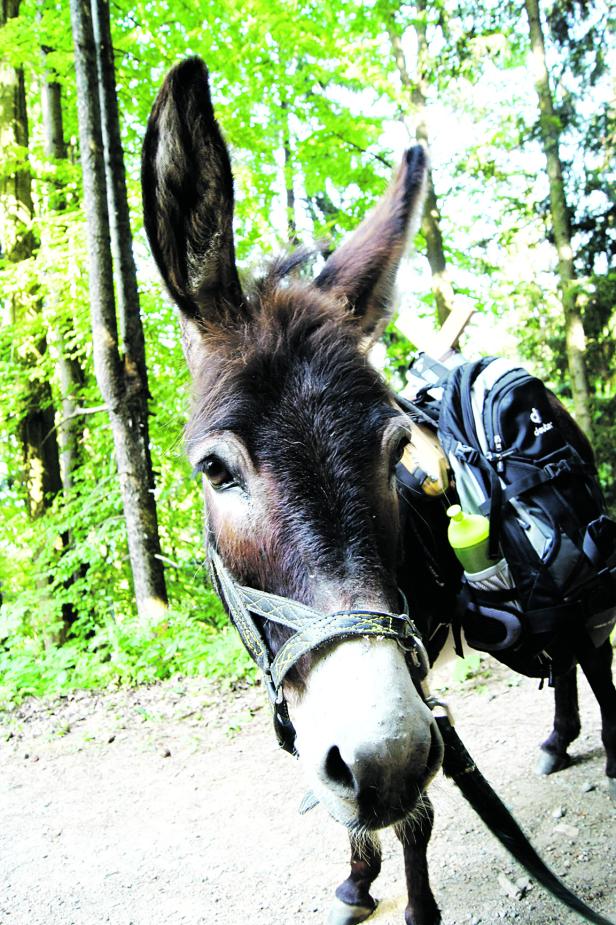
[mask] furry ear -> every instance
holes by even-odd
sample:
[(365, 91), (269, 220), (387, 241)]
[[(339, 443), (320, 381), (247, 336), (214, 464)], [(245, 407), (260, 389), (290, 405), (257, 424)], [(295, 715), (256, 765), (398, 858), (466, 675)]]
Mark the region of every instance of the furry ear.
[(428, 162), (425, 148), (419, 144), (407, 151), (391, 186), (381, 202), (352, 235), (329, 259), (315, 281), (317, 287), (347, 301), (358, 320), (365, 335), (374, 336), (386, 323), (389, 317), (396, 273), (407, 239), (416, 233), (421, 219), (425, 194)]
[(190, 58), (176, 65), (168, 74), (159, 92), (149, 119), (143, 147), (142, 164), (142, 186), (145, 226), (154, 258), (171, 295), (187, 318), (199, 321), (209, 321), (240, 308), (242, 301), (241, 288), (236, 268), (232, 225), (233, 215), (233, 181), (228, 152), (215, 118), (211, 100), (206, 65), (198, 58)]

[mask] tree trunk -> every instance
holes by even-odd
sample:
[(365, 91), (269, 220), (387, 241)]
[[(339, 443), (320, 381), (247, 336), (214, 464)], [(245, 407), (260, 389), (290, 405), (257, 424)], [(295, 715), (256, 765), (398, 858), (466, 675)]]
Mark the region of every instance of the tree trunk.
[(142, 326), (127, 195), (123, 152), (115, 82), (114, 58), (110, 30), (109, 7), (106, 0), (91, 0), (92, 18), (96, 56), (108, 207), (121, 339), (125, 373), (131, 381), (131, 392), (139, 393), (144, 401), (146, 436), (147, 438), (147, 404), (148, 390), (144, 335)]
[[(166, 609), (167, 597), (162, 564), (148, 442), (145, 357), (136, 291), (126, 267), (132, 264), (130, 249), (130, 228), (118, 190), (124, 185), (124, 170), (120, 147), (116, 147), (117, 102), (114, 115), (106, 110), (111, 96), (115, 97), (115, 86), (109, 88), (109, 50), (99, 54), (101, 65), (100, 97), (92, 12), (88, 0), (71, 0), (70, 6), (75, 55), (80, 146), (89, 249), (90, 299), (95, 373), (104, 399), (108, 406), (127, 528), (129, 552), (138, 612), (145, 619), (154, 618)], [(118, 290), (126, 355), (124, 363), (120, 355), (115, 305), (108, 199), (112, 205), (114, 246), (118, 259)], [(107, 191), (100, 99), (105, 101), (105, 135), (110, 146), (107, 157), (110, 187)], [(98, 29), (102, 42), (108, 34), (108, 9), (99, 5)]]
[(283, 163), (287, 225), (287, 238), (290, 246), (297, 246), (299, 242), (297, 230), (295, 208), (294, 175), (289, 120), (288, 103), (283, 99), (281, 106), (283, 120), (282, 131), (283, 153)]
[[(31, 188), (31, 175), (27, 156), (28, 144), (28, 128), (24, 74), (22, 70), (0, 62), (0, 148), (24, 166), (0, 174), (0, 253), (8, 263), (14, 264), (31, 258), (36, 250), (36, 241), (32, 231), (33, 207)], [(19, 430), (23, 457), (24, 479), (29, 513), (33, 519), (42, 516), (61, 487), (58, 447), (54, 427), (54, 411), (49, 383), (32, 372), (47, 350), (46, 338), (42, 337), (35, 343), (25, 341), (17, 350), (26, 369), (24, 375), (29, 379)], [(19, 323), (40, 312), (41, 304), (33, 285), (24, 287), (21, 298), (11, 297), (11, 321)], [(0, 7), (0, 26), (19, 13), (19, 0), (4, 0)]]
[[(31, 193), (31, 177), (27, 159), (23, 157), (24, 167), (16, 168), (10, 173), (4, 170), (0, 174), (0, 255), (13, 264), (29, 257), (34, 251), (34, 240), (31, 229), (33, 209)], [(7, 156), (19, 160), (16, 149), (28, 149), (28, 131), (24, 77), (23, 70), (0, 61), (0, 150)], [(0, 26), (18, 15), (20, 0), (3, 0), (0, 4)]]
[[(80, 363), (67, 351), (66, 342), (71, 333), (70, 326), (50, 325), (49, 341), (56, 354), (56, 368), (61, 397), (61, 419), (57, 427), (57, 433), (62, 484), (65, 496), (69, 495), (73, 486), (73, 473), (77, 464), (83, 430), (80, 418), (76, 415), (79, 391), (84, 381), (84, 375)], [(47, 70), (42, 86), (42, 111), (44, 148), (47, 157), (57, 161), (66, 159), (68, 151), (64, 138), (61, 86)], [(63, 190), (60, 186), (47, 199), (48, 210), (61, 211), (65, 206)], [(43, 61), (51, 49), (43, 48)], [(58, 234), (67, 234), (64, 226)]]
[[(42, 110), (45, 150), (46, 156), (58, 160), (67, 158), (67, 148), (64, 139), (61, 91), (61, 86), (50, 74), (46, 74), (42, 87)], [(49, 54), (49, 49), (43, 48), (43, 55)]]
[(577, 303), (576, 286), (571, 239), (570, 215), (566, 200), (559, 147), (560, 135), (560, 122), (554, 111), (553, 102), (546, 62), (544, 41), (538, 0), (524, 0), (529, 23), (533, 70), (539, 105), (541, 134), (549, 181), (550, 207), (554, 237), (558, 259), (558, 269), (565, 326), (567, 359), (577, 423), (588, 436), (592, 436), (592, 421), (585, 361), (586, 344), (582, 316)]
[[(388, 14), (387, 29), (394, 58), (403, 88), (408, 92), (416, 119), (416, 140), (423, 141), (429, 151), (429, 138), (426, 109), (427, 87), (426, 77), (428, 52), (425, 23), (426, 7), (425, 0), (421, 0), (417, 4), (417, 16), (414, 25), (418, 46), (417, 80), (413, 81), (407, 69), (401, 38), (397, 28), (393, 11)], [(431, 171), (429, 171), (426, 201), (421, 229), (426, 240), (427, 255), (432, 275), (432, 288), (436, 304), (438, 321), (441, 326), (454, 308), (455, 297), (447, 271), (440, 222), (440, 214)]]
[[(40, 376), (40, 365), (48, 347), (47, 337), (43, 334), (35, 343), (26, 336), (17, 351), (24, 368), (23, 374), (28, 383), (18, 426), (18, 433), (22, 449), (24, 482), (29, 515), (33, 520), (42, 517), (62, 488), (60, 457), (50, 382)], [(37, 250), (37, 242), (32, 231), (33, 207), (31, 191), (31, 176), (28, 159), (28, 130), (25, 87), (23, 70), (0, 64), (0, 141), (4, 152), (16, 151), (16, 162), (23, 164), (11, 174), (3, 173), (0, 177), (0, 250), (8, 262), (15, 263), (32, 258)], [(19, 297), (12, 296), (10, 309), (13, 323), (26, 325), (41, 313), (43, 303), (33, 282), (24, 285)], [(61, 607), (62, 627), (55, 641), (62, 642), (76, 617), (73, 607), (67, 601)], [(9, 0), (0, 6), (0, 25), (19, 13), (19, 0)], [(65, 547), (67, 537), (62, 535), (54, 546), (60, 554)], [(40, 583), (41, 595), (48, 595), (47, 578), (42, 578)]]

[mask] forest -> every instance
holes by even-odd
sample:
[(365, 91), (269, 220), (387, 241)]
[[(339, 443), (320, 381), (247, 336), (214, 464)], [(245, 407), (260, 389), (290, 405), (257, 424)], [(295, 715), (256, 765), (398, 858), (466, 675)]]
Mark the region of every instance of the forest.
[(236, 194), (235, 232), (239, 267), (248, 275), (276, 254), (313, 241), (340, 242), (381, 196), (405, 147), (419, 139), (430, 149), (431, 171), (424, 220), (400, 272), (396, 314), (373, 358), (397, 389), (402, 388), (410, 361), (453, 311), (471, 314), (460, 348), (469, 359), (493, 352), (520, 359), (556, 391), (593, 443), (608, 504), (616, 507), (613, 449), (616, 433), (615, 109), (614, 25), (608, 0), (418, 0), (412, 4), (393, 0), (204, 0), (197, 4), (159, 0), (2, 0), (0, 13), (0, 503), (0, 704), (82, 688), (150, 681), (178, 674), (238, 678), (253, 670), (206, 580), (201, 487), (184, 457), (182, 436), (191, 394), (175, 310), (163, 290), (145, 240), (141, 208), (140, 152), (148, 114), (167, 68), (190, 54), (207, 61), (217, 115), (232, 152)]

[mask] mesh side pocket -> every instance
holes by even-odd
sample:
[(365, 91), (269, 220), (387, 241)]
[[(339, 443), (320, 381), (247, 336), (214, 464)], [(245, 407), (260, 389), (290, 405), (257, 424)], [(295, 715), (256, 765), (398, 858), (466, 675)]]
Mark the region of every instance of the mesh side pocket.
[[(472, 573), (464, 572), (465, 579), (473, 589), (479, 592), (500, 592), (507, 591), (516, 587), (507, 562), (505, 557), (482, 571)], [(521, 609), (517, 601), (512, 599), (509, 603), (516, 609)]]

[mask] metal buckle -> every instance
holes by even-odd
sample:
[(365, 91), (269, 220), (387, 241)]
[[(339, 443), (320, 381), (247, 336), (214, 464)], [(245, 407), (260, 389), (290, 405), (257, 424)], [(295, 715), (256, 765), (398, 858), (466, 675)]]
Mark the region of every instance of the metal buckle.
[(423, 681), (428, 675), (430, 667), (428, 654), (417, 628), (412, 620), (407, 617), (405, 624), (405, 632), (400, 641), (401, 646), (407, 654), (415, 670), (416, 676), (419, 681)]
[(460, 442), (458, 442), (453, 453), (460, 461), (469, 463), (472, 465), (479, 456), (478, 451), (471, 447)]
[(551, 480), (563, 474), (571, 472), (571, 467), (569, 461), (565, 459), (562, 459), (553, 463), (548, 463), (543, 467), (545, 472), (546, 472)]
[(436, 719), (440, 716), (446, 717), (449, 722), (453, 727), (454, 721), (453, 715), (449, 706), (446, 702), (432, 695), (430, 695), (425, 698), (425, 703), (434, 714)]
[(272, 679), (270, 668), (269, 667), (262, 670), (263, 681), (271, 703), (274, 707), (282, 702), (283, 696), (282, 689), (277, 690)]

